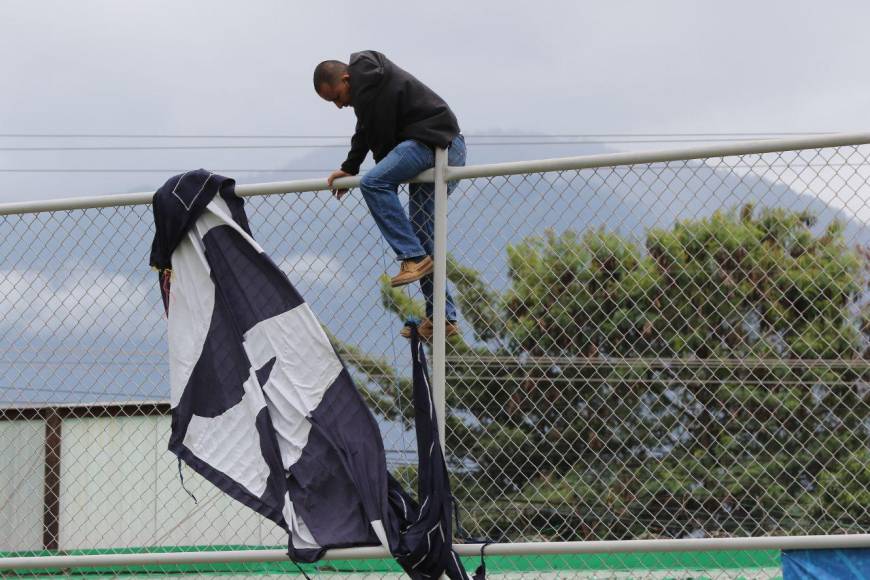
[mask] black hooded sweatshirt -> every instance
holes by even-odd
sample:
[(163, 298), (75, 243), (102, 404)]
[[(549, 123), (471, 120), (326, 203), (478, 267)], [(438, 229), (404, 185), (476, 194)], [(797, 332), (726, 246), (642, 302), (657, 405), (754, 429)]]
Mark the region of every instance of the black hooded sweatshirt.
[(433, 147), (447, 148), (459, 132), (457, 118), (443, 99), (412, 75), (399, 67), (377, 51), (363, 51), (352, 54), (348, 66), (350, 78), (351, 102), (358, 119), (349, 154), (341, 169), (350, 174), (356, 175), (368, 151), (372, 151), (375, 161), (379, 162), (399, 143), (405, 140), (413, 139)]

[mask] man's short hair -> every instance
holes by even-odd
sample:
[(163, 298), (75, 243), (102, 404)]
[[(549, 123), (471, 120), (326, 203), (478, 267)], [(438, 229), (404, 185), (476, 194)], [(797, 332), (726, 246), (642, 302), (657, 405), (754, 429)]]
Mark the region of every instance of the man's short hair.
[(315, 90), (318, 91), (323, 84), (327, 84), (332, 86), (338, 83), (342, 75), (346, 73), (347, 69), (347, 65), (341, 61), (333, 60), (327, 60), (318, 64), (314, 71), (313, 81)]

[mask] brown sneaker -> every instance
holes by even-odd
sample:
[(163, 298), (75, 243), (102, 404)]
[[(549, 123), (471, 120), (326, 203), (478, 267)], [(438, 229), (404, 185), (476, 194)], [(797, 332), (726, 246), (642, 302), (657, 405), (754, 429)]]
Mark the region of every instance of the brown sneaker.
[[(431, 342), (434, 332), (434, 326), (432, 320), (429, 318), (424, 318), (418, 327), (418, 333), (421, 339), (426, 342)], [(451, 337), (459, 334), (458, 324), (454, 321), (447, 320), (445, 324), (445, 338)], [(400, 335), (405, 338), (410, 339), (411, 337), (411, 330), (409, 326), (404, 326), (400, 332)]]
[(400, 272), (390, 280), (391, 287), (396, 287), (403, 286), (418, 280), (423, 277), (432, 273), (434, 269), (434, 262), (430, 256), (426, 256), (416, 262), (412, 260), (405, 260), (401, 262), (400, 268)]

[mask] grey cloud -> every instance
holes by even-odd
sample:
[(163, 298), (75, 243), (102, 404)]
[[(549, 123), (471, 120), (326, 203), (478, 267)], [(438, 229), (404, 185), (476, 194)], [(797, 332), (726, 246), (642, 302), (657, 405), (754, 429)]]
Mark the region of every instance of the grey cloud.
[[(323, 3), (257, 2), (103, 2), (5, 2), (0, 27), (0, 50), (4, 55), (4, 90), (0, 95), (0, 132), (47, 133), (219, 133), (350, 134), (354, 124), (351, 111), (338, 112), (315, 96), (309, 83), (313, 64), (325, 58), (343, 58), (359, 48), (379, 48), (440, 92), (458, 112), (464, 131), (584, 132), (860, 130), (870, 122), (869, 83), (857, 61), (870, 47), (863, 29), (870, 7), (858, 2), (759, 2), (700, 3), (688, 1), (598, 3), (556, 2), (531, 4), (518, 2), (362, 3), (345, 0)], [(282, 167), (301, 155), (295, 151), (226, 152), (0, 152), (0, 167)], [(154, 189), (166, 176), (150, 174), (42, 174), (0, 172), (0, 202), (6, 201)], [(33, 141), (2, 139), (4, 145), (26, 145)]]

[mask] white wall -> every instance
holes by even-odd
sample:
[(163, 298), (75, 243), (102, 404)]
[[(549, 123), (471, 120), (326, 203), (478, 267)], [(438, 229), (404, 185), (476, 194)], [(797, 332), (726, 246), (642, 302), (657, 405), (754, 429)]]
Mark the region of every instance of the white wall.
[(60, 549), (175, 545), (180, 546), (225, 544), (282, 545), (287, 541), (286, 534), (271, 522), (223, 494), (183, 464), (185, 486), (197, 497), (197, 505), (181, 487), (176, 457), (166, 450), (170, 429), (170, 419), (166, 417), (66, 419), (63, 424), (61, 467)]
[(43, 494), (44, 468), (44, 423), (40, 421), (0, 421), (0, 551), (37, 550), (42, 548)]

